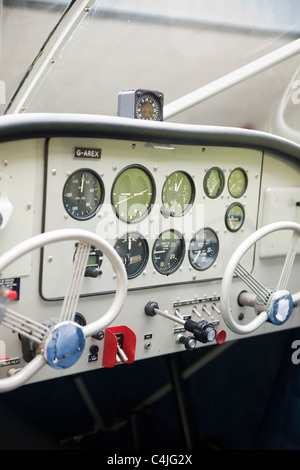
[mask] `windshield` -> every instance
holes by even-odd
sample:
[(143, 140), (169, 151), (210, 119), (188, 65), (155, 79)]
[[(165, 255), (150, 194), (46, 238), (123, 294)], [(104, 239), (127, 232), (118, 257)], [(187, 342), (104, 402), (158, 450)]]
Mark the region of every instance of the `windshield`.
[[(187, 0), (108, 0), (67, 2), (62, 0), (48, 1), (4, 0), (2, 5), (0, 78), (5, 87), (5, 104), (0, 101), (1, 113), (34, 112), (85, 113), (117, 116), (118, 94), (122, 90), (140, 88), (161, 91), (164, 95), (165, 105), (289, 43), (299, 37), (300, 27), (300, 4), (298, 0), (267, 0), (263, 2), (256, 0)], [(171, 121), (188, 123), (246, 127), (270, 131), (270, 120), (298, 68), (299, 56), (294, 56), (219, 94), (171, 117)]]

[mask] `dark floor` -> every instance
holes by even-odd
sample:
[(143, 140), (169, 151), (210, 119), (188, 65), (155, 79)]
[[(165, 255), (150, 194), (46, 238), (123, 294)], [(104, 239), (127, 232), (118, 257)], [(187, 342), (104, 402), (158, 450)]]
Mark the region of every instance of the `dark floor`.
[[(277, 448), (300, 448), (300, 432), (290, 431), (284, 419), (295, 382), (300, 391), (300, 373), (291, 360), (291, 345), (294, 338), (300, 337), (300, 330), (239, 340), (213, 360), (185, 380), (181, 380), (183, 371), (213, 351), (212, 346), (199, 350), (162, 357), (83, 374), (77, 377), (69, 377), (26, 386), (18, 390), (0, 395), (0, 450), (22, 449), (97, 450), (116, 450), (158, 451), (194, 449), (216, 449), (247, 450)], [(158, 399), (146, 401), (156, 391), (162, 392)], [(300, 414), (300, 400), (295, 399), (298, 422)], [(83, 394), (86, 390), (88, 401), (83, 399)], [(291, 423), (296, 426), (296, 415)], [(277, 410), (282, 411), (281, 421)]]

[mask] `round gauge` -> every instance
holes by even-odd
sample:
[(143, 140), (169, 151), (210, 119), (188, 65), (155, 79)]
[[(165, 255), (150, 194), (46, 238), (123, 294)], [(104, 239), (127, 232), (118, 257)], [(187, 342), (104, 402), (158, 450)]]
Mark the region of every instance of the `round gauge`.
[(80, 169), (70, 175), (65, 184), (63, 190), (63, 202), (65, 209), (70, 216), (77, 220), (85, 220), (94, 216), (102, 203), (104, 198), (104, 187), (101, 178), (93, 170)]
[(162, 201), (165, 208), (169, 211), (169, 215), (176, 216), (180, 216), (187, 212), (191, 206), (194, 200), (195, 194), (195, 189), (194, 184), (191, 177), (186, 173), (181, 171), (177, 171), (169, 175), (164, 184), (162, 192)]
[(118, 240), (114, 247), (117, 252), (121, 258), (124, 264), (127, 274), (128, 279), (134, 278), (140, 274), (146, 266), (148, 259), (149, 252), (148, 247), (147, 241), (142, 235), (137, 232), (131, 232), (126, 234)]
[(189, 259), (192, 266), (197, 270), (206, 270), (213, 264), (217, 257), (219, 248), (219, 243), (218, 238), (216, 234), (212, 229), (208, 228), (204, 228), (197, 232), (195, 236), (191, 239), (189, 247)]
[(154, 93), (148, 92), (138, 93), (137, 95), (135, 109), (135, 115), (137, 119), (146, 120), (152, 120), (157, 121), (161, 120), (162, 108), (161, 103), (158, 97)]
[(185, 244), (182, 235), (178, 232), (172, 229), (163, 232), (155, 242), (153, 247), (152, 254), (152, 258), (153, 264), (157, 271), (162, 274), (167, 275), (173, 273), (178, 269), (182, 262), (184, 256), (185, 248)]
[(240, 204), (232, 204), (227, 210), (225, 216), (225, 223), (228, 230), (232, 232), (237, 232), (242, 226), (243, 225), (245, 216), (244, 209)]
[(222, 170), (216, 167), (213, 167), (207, 171), (206, 175), (205, 175), (203, 184), (205, 193), (208, 197), (213, 199), (219, 197), (222, 192), (224, 188), (225, 180)]
[(140, 220), (145, 217), (150, 210), (155, 198), (155, 188), (153, 179), (149, 172), (145, 168), (138, 165), (133, 165), (126, 168), (120, 172), (115, 181), (112, 188), (111, 198), (112, 204), (119, 218), (128, 223), (135, 222)]
[(245, 192), (247, 188), (247, 177), (246, 173), (243, 169), (239, 168), (235, 168), (231, 173), (228, 180), (228, 188), (229, 192), (232, 197), (237, 198), (241, 197)]

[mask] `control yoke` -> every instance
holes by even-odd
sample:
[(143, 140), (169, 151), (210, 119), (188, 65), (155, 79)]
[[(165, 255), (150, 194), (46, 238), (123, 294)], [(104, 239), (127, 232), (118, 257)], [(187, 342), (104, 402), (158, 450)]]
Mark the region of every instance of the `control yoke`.
[[(13, 292), (7, 289), (2, 289), (0, 293), (0, 324), (8, 328), (35, 343), (36, 347), (36, 356), (20, 370), (11, 369), (8, 373), (8, 377), (0, 380), (0, 392), (5, 392), (16, 388), (22, 385), (42, 368), (46, 364), (55, 369), (67, 369), (78, 361), (84, 349), (86, 337), (95, 335), (113, 322), (121, 310), (127, 294), (127, 275), (121, 259), (115, 250), (105, 240), (89, 231), (67, 229), (43, 233), (20, 243), (0, 257), (0, 273), (13, 262), (31, 251), (52, 243), (69, 240), (78, 240), (78, 244), (71, 274), (58, 322), (49, 326), (49, 322), (41, 323), (30, 319), (10, 308), (9, 301), (14, 298)], [(106, 313), (93, 322), (82, 326), (75, 322), (76, 309), (80, 294), (80, 287), (85, 274), (87, 261), (92, 246), (100, 250), (109, 260), (116, 274), (116, 292), (112, 303)]]

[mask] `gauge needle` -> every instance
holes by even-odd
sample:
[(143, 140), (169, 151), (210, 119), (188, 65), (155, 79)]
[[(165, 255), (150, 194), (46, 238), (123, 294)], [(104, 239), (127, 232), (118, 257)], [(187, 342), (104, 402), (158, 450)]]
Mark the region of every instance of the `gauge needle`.
[(121, 200), (116, 203), (115, 206), (117, 206), (117, 205), (127, 201), (128, 200), (132, 198), (143, 194), (147, 191), (149, 190), (147, 189), (144, 190), (138, 193), (135, 193), (127, 198)]
[(82, 174), (81, 183), (80, 191), (82, 194), (83, 190), (84, 182), (85, 176), (86, 175)]
[(177, 192), (179, 189), (182, 182), (182, 177), (177, 187), (176, 182), (175, 185), (175, 191)]
[(211, 191), (214, 191), (215, 188), (219, 182), (220, 181), (216, 181), (214, 185), (213, 186)]

